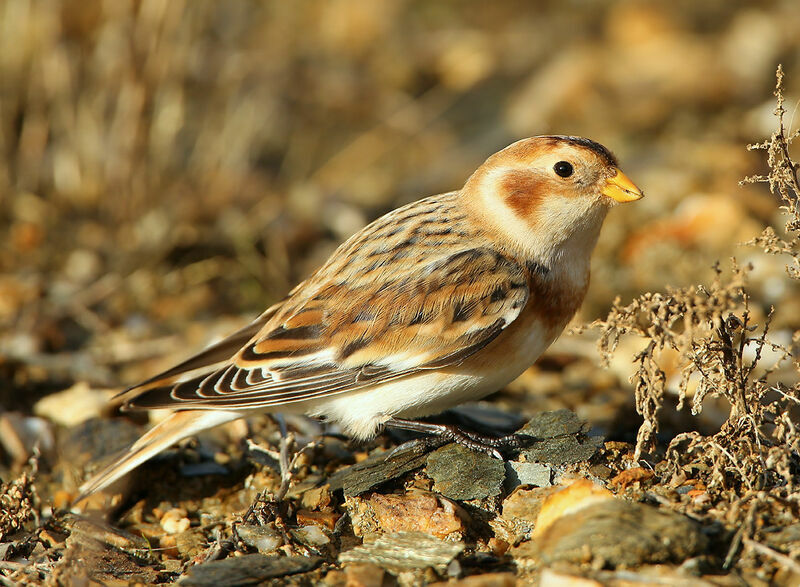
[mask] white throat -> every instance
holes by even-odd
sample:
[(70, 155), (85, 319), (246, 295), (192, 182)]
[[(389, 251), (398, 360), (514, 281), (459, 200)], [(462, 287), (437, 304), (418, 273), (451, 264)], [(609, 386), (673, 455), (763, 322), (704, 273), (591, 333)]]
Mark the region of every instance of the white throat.
[(602, 225), (609, 208), (599, 198), (570, 198), (554, 196), (543, 199), (535, 212), (535, 221), (531, 223), (504, 205), (491, 186), (496, 185), (496, 174), (502, 174), (504, 169), (493, 170), (484, 177), (479, 190), (485, 220), (496, 230), (505, 234), (520, 256), (533, 260), (557, 272), (563, 269), (571, 277), (581, 279), (588, 271), (591, 254), (597, 242)]

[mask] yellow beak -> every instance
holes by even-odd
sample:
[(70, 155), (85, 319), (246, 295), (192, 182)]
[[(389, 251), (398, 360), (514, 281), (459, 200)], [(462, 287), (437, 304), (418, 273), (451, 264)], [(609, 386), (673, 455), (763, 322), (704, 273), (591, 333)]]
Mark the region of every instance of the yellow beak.
[(643, 192), (623, 173), (617, 168), (616, 175), (606, 181), (606, 183), (601, 192), (605, 195), (621, 203), (629, 202), (637, 200), (643, 197)]

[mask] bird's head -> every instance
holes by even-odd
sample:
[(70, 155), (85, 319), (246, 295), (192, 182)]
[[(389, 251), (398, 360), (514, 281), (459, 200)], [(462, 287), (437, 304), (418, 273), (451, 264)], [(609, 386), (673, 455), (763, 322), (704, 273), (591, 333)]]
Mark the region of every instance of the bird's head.
[(499, 230), (534, 257), (547, 258), (567, 247), (574, 253), (591, 252), (608, 209), (616, 204), (638, 200), (644, 195), (619, 168), (615, 156), (602, 145), (585, 138), (568, 136), (539, 136), (518, 141), (490, 157), (467, 182), (462, 193), (491, 229)]

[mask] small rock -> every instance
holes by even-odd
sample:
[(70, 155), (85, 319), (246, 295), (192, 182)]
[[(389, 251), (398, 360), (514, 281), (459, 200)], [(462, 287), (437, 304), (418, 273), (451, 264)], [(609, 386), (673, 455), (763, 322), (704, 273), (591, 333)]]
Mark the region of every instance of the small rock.
[(614, 496), (607, 490), (585, 479), (581, 479), (572, 483), (567, 487), (549, 495), (545, 498), (536, 520), (534, 537), (543, 534), (555, 520), (563, 516), (571, 514), (605, 500), (613, 500)]
[(323, 512), (304, 510), (297, 510), (296, 517), (298, 524), (305, 525), (314, 524), (328, 530), (333, 531), (338, 520), (340, 519), (341, 515), (333, 512)]
[(65, 542), (66, 548), (59, 564), (59, 575), (64, 584), (85, 584), (87, 578), (96, 583), (103, 584), (123, 584), (134, 583), (151, 584), (156, 582), (159, 574), (153, 567), (155, 561), (151, 559), (152, 548), (145, 539), (120, 530), (85, 520), (77, 520), (70, 528), (71, 532)]
[[(514, 587), (518, 584), (517, 579), (513, 573), (484, 573), (467, 577), (455, 581), (431, 583), (429, 587)], [(540, 585), (550, 585), (546, 583), (540, 583)]]
[(66, 427), (72, 427), (93, 418), (101, 417), (109, 407), (109, 399), (115, 395), (114, 390), (104, 389), (92, 389), (86, 381), (81, 381), (76, 383), (71, 387), (62, 391), (45, 396), (36, 403), (33, 408), (34, 413)]
[(325, 575), (319, 584), (331, 587), (347, 587), (348, 583), (348, 579), (345, 572), (337, 570), (329, 570)]
[(355, 496), (374, 488), (386, 482), (397, 478), (424, 465), (427, 454), (402, 453), (391, 459), (386, 458), (389, 452), (382, 452), (372, 456), (361, 462), (338, 471), (328, 479), (331, 491), (342, 489), (345, 496)]
[(535, 525), (543, 504), (546, 498), (560, 489), (552, 486), (545, 488), (530, 488), (518, 487), (503, 501), (501, 517), (512, 525), (515, 531), (523, 537), (529, 537)]
[(311, 510), (318, 510), (329, 507), (333, 499), (332, 498), (330, 487), (328, 484), (322, 486), (309, 489), (302, 494), (301, 501), (301, 505), (304, 509)]
[(566, 435), (573, 435), (583, 432), (583, 424), (579, 419), (576, 414), (566, 409), (560, 409), (558, 410), (541, 412), (529, 420), (517, 433), (527, 435), (539, 439), (553, 438)]
[(505, 477), (505, 467), (503, 462), (486, 454), (471, 450), (458, 444), (450, 444), (436, 450), (427, 457), (426, 474), (434, 480), (434, 490), (451, 499), (458, 500), (480, 499), (500, 494)]
[(349, 510), (354, 532), (358, 537), (380, 532), (388, 533), (399, 532), (423, 532), (439, 538), (454, 537), (460, 538), (465, 530), (462, 520), (457, 516), (455, 504), (447, 500), (428, 493), (413, 492), (404, 494), (390, 494), (384, 495), (376, 493), (365, 498), (357, 497), (345, 499)]
[(540, 577), (540, 585), (546, 585), (550, 587), (603, 587), (603, 584), (596, 580), (551, 569), (544, 569)]
[(181, 578), (177, 584), (195, 587), (215, 587), (222, 584), (230, 587), (257, 584), (268, 579), (310, 571), (317, 567), (322, 560), (318, 557), (283, 556), (256, 554), (250, 554), (206, 563), (189, 568), (188, 575)]
[(160, 525), (163, 530), (169, 534), (178, 534), (186, 531), (190, 528), (191, 523), (187, 516), (187, 511), (182, 508), (173, 508), (165, 513), (160, 520)]
[(156, 523), (139, 523), (132, 527), (131, 526), (131, 531), (144, 538), (149, 542), (153, 542), (158, 541), (161, 537), (165, 535), (162, 527)]
[(596, 464), (589, 467), (588, 471), (595, 477), (600, 480), (607, 481), (612, 477), (613, 473), (611, 469), (607, 466), (602, 464)]
[(384, 581), (385, 571), (379, 566), (372, 564), (350, 564), (345, 568), (346, 582), (346, 587), (381, 587)]
[(506, 485), (509, 490), (521, 485), (528, 485), (538, 487), (544, 487), (552, 485), (551, 479), (554, 471), (549, 467), (540, 463), (520, 462), (513, 461), (505, 463), (506, 473)]
[(519, 452), (521, 459), (526, 462), (548, 463), (554, 465), (570, 464), (588, 460), (597, 451), (597, 445), (594, 439), (590, 439), (585, 436), (586, 425), (579, 420), (576, 414), (566, 409), (540, 413), (530, 420), (518, 433), (535, 438), (537, 442)]
[(650, 469), (646, 469), (642, 467), (635, 467), (621, 472), (610, 481), (611, 486), (618, 486), (621, 491), (623, 491), (630, 485), (636, 483), (640, 483), (651, 480), (655, 475), (654, 471)]
[(178, 553), (185, 559), (192, 559), (206, 549), (207, 545), (207, 540), (200, 532), (189, 530), (175, 535), (175, 542)]
[(580, 564), (595, 560), (602, 561), (604, 566), (614, 568), (620, 566), (634, 567), (646, 563), (680, 562), (704, 550), (707, 545), (707, 539), (702, 533), (698, 524), (679, 514), (638, 503), (634, 503), (618, 499), (607, 499), (569, 514), (558, 517), (541, 532), (537, 524), (535, 539), (511, 551), (512, 557), (536, 559), (547, 565), (562, 562)]
[(171, 558), (177, 558), (180, 554), (177, 548), (177, 541), (175, 535), (167, 534), (168, 535), (163, 535), (155, 542), (158, 546), (161, 555)]
[(341, 553), (339, 559), (341, 563), (365, 563), (374, 564), (394, 573), (417, 569), (432, 568), (442, 574), (449, 564), (466, 546), (460, 542), (447, 542), (421, 532), (397, 532), (399, 533), (365, 536), (363, 545)]
[(107, 546), (137, 555), (149, 552), (150, 546), (145, 538), (131, 534), (122, 530), (101, 524), (97, 524), (87, 520), (77, 520), (70, 528), (70, 534), (66, 541), (68, 547), (77, 542), (85, 546), (91, 544)]
[(324, 531), (318, 525), (308, 525), (292, 529), (291, 533), (293, 537), (306, 546), (316, 547), (323, 546), (330, 543), (330, 539)]
[(283, 539), (277, 530), (269, 526), (260, 526), (240, 524), (236, 526), (236, 533), (242, 541), (247, 545), (258, 550), (259, 553), (264, 554), (274, 552), (277, 548), (283, 544)]

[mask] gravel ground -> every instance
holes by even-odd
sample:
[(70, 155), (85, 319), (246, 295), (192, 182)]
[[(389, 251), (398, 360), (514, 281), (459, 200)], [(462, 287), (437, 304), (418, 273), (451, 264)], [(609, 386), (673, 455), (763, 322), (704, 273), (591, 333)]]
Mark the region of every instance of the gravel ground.
[[(6, 0), (0, 3), (0, 461), (0, 583), (5, 584), (187, 584), (470, 585), (556, 584), (580, 577), (586, 584), (765, 585), (800, 583), (797, 341), (800, 337), (798, 186), (791, 142), (800, 83), (800, 15), (793, 2), (555, 3), (319, 0), (215, 3)], [(612, 148), (647, 198), (611, 213), (594, 257), (592, 287), (571, 328), (534, 367), (486, 401), (445, 416), (479, 429), (522, 434), (529, 444), (502, 462), (452, 446), (386, 456), (409, 437), (385, 435), (368, 444), (350, 443), (333, 428), (301, 418), (255, 418), (222, 426), (159, 456), (113, 488), (71, 509), (79, 483), (162, 415), (120, 414), (109, 399), (117, 392), (242, 326), (319, 265), (338, 243), (378, 215), (422, 196), (458, 188), (484, 157), (520, 137), (550, 133), (586, 135)], [(782, 91), (773, 96), (779, 62)]]

